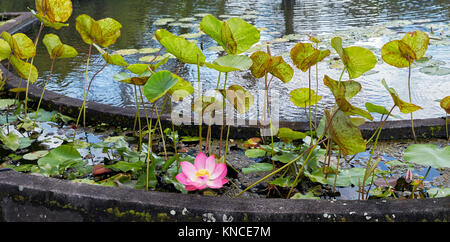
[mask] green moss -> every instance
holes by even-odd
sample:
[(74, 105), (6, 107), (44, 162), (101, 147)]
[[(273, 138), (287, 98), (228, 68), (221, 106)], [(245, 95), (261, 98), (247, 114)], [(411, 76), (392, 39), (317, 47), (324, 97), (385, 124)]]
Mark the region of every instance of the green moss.
[(121, 218), (125, 216), (129, 216), (133, 218), (138, 218), (135, 220), (141, 221), (145, 221), (150, 222), (151, 220), (151, 214), (148, 212), (137, 212), (133, 210), (130, 210), (122, 212), (116, 207), (112, 208), (108, 208), (104, 211), (115, 216), (119, 218)]
[(158, 213), (157, 216), (157, 221), (162, 222), (166, 222), (171, 221), (171, 220), (167, 213)]

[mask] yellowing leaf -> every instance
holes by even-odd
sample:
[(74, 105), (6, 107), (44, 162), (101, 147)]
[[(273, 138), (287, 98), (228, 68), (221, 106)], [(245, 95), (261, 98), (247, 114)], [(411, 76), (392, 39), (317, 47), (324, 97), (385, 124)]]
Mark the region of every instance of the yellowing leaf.
[(290, 99), (296, 106), (301, 107), (306, 107), (314, 105), (318, 103), (322, 98), (321, 96), (317, 95), (316, 95), (314, 91), (307, 88), (300, 88), (298, 89), (292, 90), (290, 93)]
[[(21, 60), (14, 55), (10, 57), (10, 60), (11, 64), (14, 68), (20, 77), (30, 81), (32, 83), (33, 83), (37, 80), (38, 76), (38, 72), (37, 68), (29, 63), (27, 63)], [(31, 74), (30, 72), (31, 69)]]
[(48, 20), (48, 21), (52, 23), (59, 22), (66, 22), (70, 17), (72, 13), (72, 2), (69, 0), (35, 0), (36, 8), (37, 11), (40, 16), (45, 16), (44, 18)]
[(78, 53), (74, 48), (68, 45), (63, 44), (60, 40), (58, 36), (54, 34), (46, 34), (43, 40), (44, 45), (45, 45), (50, 56), (50, 58), (70, 58), (75, 57)]
[(443, 98), (440, 103), (440, 107), (444, 109), (448, 115), (449, 113), (450, 115), (450, 96), (446, 96), (448, 97)]
[(76, 29), (86, 44), (90, 44), (97, 43), (103, 47), (107, 47), (115, 43), (115, 42), (120, 35), (121, 34), (120, 30), (122, 26), (119, 22), (111, 18), (107, 18), (96, 21), (86, 14), (82, 14), (76, 18)]
[(407, 114), (407, 113), (411, 113), (420, 109), (422, 109), (421, 107), (411, 103), (406, 102), (400, 99), (395, 89), (391, 88), (388, 87), (384, 79), (382, 81), (383, 86), (388, 90), (388, 91), (391, 96), (393, 100), (395, 105), (398, 106), (401, 112)]

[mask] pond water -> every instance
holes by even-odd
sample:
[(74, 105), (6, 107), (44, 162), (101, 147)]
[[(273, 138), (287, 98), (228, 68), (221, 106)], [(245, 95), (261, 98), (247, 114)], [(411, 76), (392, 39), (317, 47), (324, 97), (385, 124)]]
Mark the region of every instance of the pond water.
[[(358, 45), (371, 49), (380, 61), (372, 71), (356, 79), (362, 84), (363, 89), (351, 102), (356, 106), (364, 108), (364, 103), (368, 101), (390, 108), (393, 103), (390, 96), (381, 84), (381, 80), (385, 78), (389, 86), (395, 88), (403, 100), (408, 101), (408, 93), (407, 84), (408, 72), (407, 68), (399, 69), (383, 63), (381, 59), (380, 48), (388, 41), (401, 38), (406, 31), (421, 30), (429, 33), (432, 27), (434, 32), (426, 55), (430, 60), (415, 64), (412, 72), (413, 102), (424, 108), (414, 113), (414, 118), (444, 117), (444, 113), (435, 100), (445, 98), (450, 92), (450, 2), (446, 0), (431, 0), (427, 1), (413, 0), (318, 0), (291, 1), (287, 0), (268, 1), (260, 0), (228, 1), (224, 0), (166, 0), (162, 1), (142, 0), (127, 1), (113, 0), (99, 0), (95, 1), (73, 0), (73, 14), (69, 21), (70, 26), (64, 28), (57, 32), (63, 42), (74, 46), (80, 54), (74, 59), (57, 61), (48, 89), (68, 96), (83, 99), (85, 65), (88, 53), (88, 46), (81, 39), (75, 29), (75, 18), (79, 15), (85, 13), (96, 19), (111, 17), (123, 24), (121, 36), (114, 45), (107, 48), (109, 53), (124, 49), (160, 48), (159, 44), (153, 37), (153, 33), (159, 28), (164, 28), (178, 35), (199, 32), (199, 23), (204, 14), (209, 13), (224, 20), (232, 16), (238, 16), (261, 29), (261, 41), (253, 50), (266, 49), (265, 44), (270, 41), (272, 55), (282, 55), (285, 61), (292, 65), (288, 52), (296, 43), (307, 41), (309, 34), (313, 34), (323, 41), (321, 47), (330, 49), (333, 53), (319, 65), (319, 94), (324, 97), (319, 104), (320, 114), (323, 106), (330, 106), (334, 103), (331, 93), (323, 84), (323, 75), (327, 74), (334, 79), (338, 79), (342, 70), (332, 59), (338, 55), (329, 45), (331, 38), (336, 35), (342, 37), (344, 46)], [(95, 78), (87, 100), (123, 107), (134, 108), (134, 90), (133, 86), (113, 80), (113, 75), (122, 71), (120, 67), (108, 66)], [(294, 89), (308, 87), (308, 75), (296, 69), (293, 81), (283, 85), (278, 79), (273, 81), (272, 86), (279, 94), (279, 120), (307, 121), (304, 110), (296, 107), (289, 101), (289, 92)], [(265, 81), (253, 79), (246, 71), (228, 76), (228, 83), (241, 85), (248, 90), (263, 90)], [(40, 43), (35, 63), (41, 74), (37, 85), (43, 85), (49, 74), (50, 61), (44, 46)], [(34, 8), (34, 0), (0, 1), (0, 11), (26, 11), (27, 7)], [(207, 61), (212, 61), (221, 54), (214, 48), (216, 44), (206, 35), (198, 35), (190, 40), (202, 41)], [(202, 90), (215, 89), (218, 73), (201, 67)], [(197, 67), (192, 65), (181, 65), (179, 75), (192, 82), (197, 89)], [(89, 78), (105, 63), (100, 55), (94, 51), (89, 68)], [(138, 63), (141, 57), (157, 54), (136, 53), (124, 56), (128, 63)], [(422, 73), (428, 66), (441, 68), (440, 75)], [(179, 64), (172, 58), (163, 68), (175, 71)], [(171, 17), (174, 21), (159, 25), (154, 23)], [(409, 115), (402, 115), (396, 110), (397, 118), (409, 119)], [(312, 73), (313, 87), (315, 89), (315, 69)], [(46, 28), (43, 34), (57, 31)], [(36, 36), (37, 27), (28, 34)], [(349, 77), (345, 73), (344, 80)]]

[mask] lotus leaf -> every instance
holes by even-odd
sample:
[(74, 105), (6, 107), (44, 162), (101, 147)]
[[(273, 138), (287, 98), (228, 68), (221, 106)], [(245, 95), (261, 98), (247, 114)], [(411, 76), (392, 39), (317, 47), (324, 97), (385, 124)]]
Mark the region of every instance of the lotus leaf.
[(153, 103), (168, 92), (178, 81), (178, 79), (172, 75), (173, 74), (169, 71), (159, 71), (151, 76), (148, 80), (143, 89), (144, 90), (144, 94), (148, 100), (152, 103)]
[(301, 88), (293, 90), (290, 93), (290, 99), (296, 106), (301, 107), (306, 107), (317, 104), (322, 98), (322, 96), (316, 95), (314, 90), (311, 90), (307, 88)]
[(291, 58), (298, 69), (303, 70), (301, 71), (306, 72), (310, 67), (315, 65), (322, 60), (331, 53), (330, 52), (329, 50), (321, 51), (313, 47), (312, 44), (308, 43), (298, 43), (292, 49), (290, 53)]
[(72, 4), (71, 0), (35, 0), (36, 9), (38, 13), (39, 16), (45, 16), (44, 18), (50, 22), (52, 23), (59, 22), (66, 22), (70, 17), (72, 13)]
[(340, 109), (349, 115), (359, 115), (370, 120), (374, 120), (373, 119), (372, 115), (366, 111), (356, 107), (350, 104), (348, 100), (358, 93), (362, 86), (357, 82), (352, 80), (348, 81), (338, 82), (325, 75), (324, 80), (324, 84), (331, 90)]
[(277, 135), (283, 142), (288, 143), (292, 142), (293, 140), (304, 139), (306, 136), (306, 134), (302, 132), (294, 131), (292, 129), (288, 128), (280, 128), (278, 131), (278, 135)]
[(254, 102), (254, 98), (252, 94), (248, 92), (242, 87), (238, 85), (231, 85), (226, 91), (224, 90), (219, 90), (224, 97), (231, 103), (238, 112), (242, 114), (248, 111), (253, 104)]
[(387, 89), (393, 100), (395, 105), (398, 106), (401, 112), (407, 114), (407, 113), (411, 113), (420, 109), (422, 109), (421, 107), (411, 103), (408, 103), (400, 99), (395, 89), (391, 88), (388, 87), (384, 79), (382, 81), (383, 86)]
[(342, 39), (339, 37), (334, 37), (331, 41), (331, 45), (336, 51), (340, 57), (347, 70), (349, 74), (350, 79), (356, 78), (360, 76), (366, 72), (374, 68), (377, 62), (376, 56), (368, 49), (361, 47), (355, 46), (343, 48), (342, 43)]
[(270, 73), (278, 78), (285, 83), (289, 82), (292, 78), (294, 74), (294, 71), (289, 64), (286, 63), (281, 56), (272, 57), (268, 53), (261, 51), (257, 51), (252, 54), (250, 58), (253, 60), (253, 64), (250, 68), (252, 75), (258, 78), (265, 76), (266, 72)]
[(440, 101), (440, 107), (444, 109), (448, 115), (449, 113), (450, 115), (450, 96), (448, 96), (444, 98)]
[(404, 153), (404, 160), (407, 162), (413, 163), (421, 165), (430, 166), (434, 168), (450, 168), (450, 145), (443, 148), (439, 148), (434, 144), (413, 144), (408, 146)]
[(200, 24), (200, 29), (214, 40), (225, 49), (226, 49), (228, 54), (238, 54), (242, 53), (246, 51), (260, 40), (260, 32), (257, 28), (238, 17), (232, 17), (225, 21), (218, 20), (218, 19), (211, 15), (206, 15), (202, 20)]
[[(10, 59), (11, 64), (14, 68), (19, 76), (30, 81), (32, 83), (33, 83), (37, 80), (38, 76), (38, 72), (37, 68), (29, 63), (25, 62), (13, 55)], [(31, 74), (30, 72), (31, 69)]]
[(43, 38), (43, 42), (46, 47), (51, 59), (56, 58), (70, 58), (75, 57), (78, 53), (74, 48), (68, 45), (62, 43), (57, 35), (53, 34), (48, 34)]
[(86, 14), (82, 14), (76, 18), (76, 29), (86, 44), (91, 44), (96, 43), (103, 47), (107, 47), (115, 43), (117, 39), (121, 34), (120, 30), (122, 26), (119, 22), (111, 18), (107, 18), (96, 21)]
[(212, 62), (214, 63), (206, 63), (206, 67), (212, 68), (220, 72), (240, 71), (249, 69), (252, 65), (253, 64), (252, 59), (246, 56), (240, 55), (225, 55), (225, 56), (217, 58), (217, 59)]
[(332, 120), (332, 115), (329, 110), (325, 110), (326, 122), (328, 123), (331, 121), (331, 123), (328, 130), (328, 134), (332, 137), (333, 141), (338, 145), (342, 152), (344, 156), (349, 155), (353, 155), (365, 151), (366, 145), (364, 140), (358, 127), (353, 124), (348, 116), (341, 110), (337, 110)]

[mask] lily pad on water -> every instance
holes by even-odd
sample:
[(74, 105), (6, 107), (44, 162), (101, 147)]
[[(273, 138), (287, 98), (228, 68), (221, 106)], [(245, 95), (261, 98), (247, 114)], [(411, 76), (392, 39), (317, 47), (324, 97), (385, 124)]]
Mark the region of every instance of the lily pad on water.
[(420, 69), (419, 70), (419, 71), (425, 74), (432, 75), (436, 75), (440, 76), (445, 75), (449, 75), (450, 73), (450, 68), (438, 66), (426, 66), (428, 67), (424, 67)]
[(306, 138), (306, 134), (302, 132), (296, 131), (291, 130), (293, 129), (287, 128), (280, 128), (278, 131), (277, 137), (281, 138), (279, 139), (286, 143), (290, 143), (295, 140), (302, 139)]
[(41, 151), (37, 151), (25, 154), (23, 157), (23, 159), (28, 160), (37, 160), (47, 155), (50, 152), (47, 150), (39, 150)]
[(445, 168), (443, 167), (450, 168), (450, 145), (440, 149), (436, 145), (432, 144), (413, 144), (408, 146), (404, 153), (404, 160), (407, 162), (413, 163), (426, 166), (430, 166), (434, 168)]
[(124, 56), (125, 55), (132, 55), (138, 53), (138, 50), (136, 49), (123, 49), (115, 51), (114, 50), (113, 54), (116, 54)]
[(72, 162), (81, 162), (82, 158), (78, 150), (70, 145), (62, 145), (52, 150), (45, 156), (39, 159), (38, 162), (41, 174), (46, 175), (44, 176), (58, 175), (62, 174), (68, 165)]
[(158, 52), (161, 49), (157, 48), (141, 48), (143, 49), (139, 49), (138, 52), (138, 53), (143, 54), (150, 54)]
[(273, 165), (268, 163), (254, 163), (256, 164), (252, 164), (250, 167), (244, 168), (242, 168), (242, 172), (245, 174), (247, 174), (255, 172), (265, 172), (273, 170)]

